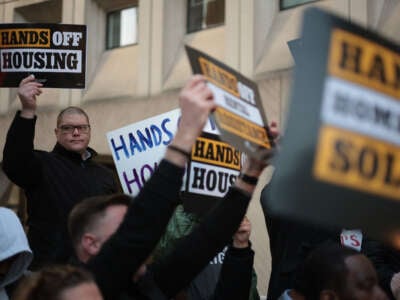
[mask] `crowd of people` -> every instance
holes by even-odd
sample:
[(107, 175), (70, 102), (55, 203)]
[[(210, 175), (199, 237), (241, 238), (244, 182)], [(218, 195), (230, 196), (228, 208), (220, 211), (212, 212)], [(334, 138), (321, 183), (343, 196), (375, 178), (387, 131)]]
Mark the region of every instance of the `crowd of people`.
[[(91, 130), (89, 116), (79, 107), (67, 107), (59, 113), (55, 129), (56, 143), (51, 152), (34, 150), (34, 137), (38, 96), (42, 93), (43, 86), (31, 75), (21, 81), (18, 91), (21, 107), (9, 128), (3, 153), (3, 168), (8, 177), (26, 192), (28, 217), (26, 234), (17, 216), (8, 208), (0, 208), (0, 299), (34, 300), (101, 299), (189, 299), (193, 300), (210, 299), (259, 299), (253, 267), (254, 255), (250, 241), (251, 225), (246, 212), (258, 179), (268, 162), (249, 157), (244, 161), (240, 175), (224, 197), (201, 219), (186, 212), (180, 204), (180, 192), (187, 163), (191, 156), (191, 149), (216, 105), (212, 92), (201, 75), (194, 75), (181, 90), (179, 97), (181, 117), (177, 131), (156, 170), (136, 197), (118, 193), (118, 186), (111, 172), (93, 161), (96, 153), (89, 145)], [(272, 264), (267, 299), (400, 299), (400, 252), (381, 243), (363, 236), (361, 232), (357, 235), (359, 246), (355, 250), (340, 241), (345, 229), (335, 228), (322, 228), (270, 214), (268, 210), (268, 197), (262, 196), (262, 205), (269, 235)], [(277, 138), (279, 134), (275, 122), (271, 126), (272, 135)], [(262, 192), (267, 194), (268, 185)]]

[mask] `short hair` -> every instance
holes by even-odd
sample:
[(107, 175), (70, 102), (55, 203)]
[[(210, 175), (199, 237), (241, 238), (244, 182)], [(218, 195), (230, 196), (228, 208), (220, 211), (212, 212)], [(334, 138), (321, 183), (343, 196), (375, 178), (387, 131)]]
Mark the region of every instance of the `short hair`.
[(350, 256), (359, 255), (360, 253), (352, 249), (333, 242), (326, 242), (321, 245), (312, 251), (299, 269), (299, 273), (296, 279), (294, 289), (304, 295), (307, 300), (318, 300), (322, 291), (328, 289), (341, 293), (346, 289), (346, 277), (348, 273), (348, 269), (345, 262), (346, 258)]
[(62, 119), (64, 115), (69, 114), (77, 114), (84, 115), (89, 123), (89, 118), (86, 112), (82, 109), (78, 107), (74, 106), (70, 106), (60, 111), (57, 117), (57, 128), (61, 123)]
[(19, 284), (12, 298), (16, 300), (59, 300), (62, 292), (69, 288), (72, 288), (84, 283), (94, 283), (94, 278), (89, 272), (78, 267), (67, 265), (54, 265), (45, 267), (39, 271), (30, 274)]
[(133, 198), (124, 194), (113, 194), (111, 195), (104, 195), (87, 198), (83, 200), (79, 203), (75, 205), (69, 215), (68, 222), (68, 228), (71, 240), (75, 248), (79, 244), (82, 237), (85, 232), (91, 228), (96, 225), (97, 221), (102, 218), (105, 214), (106, 208), (116, 205), (122, 205), (129, 206)]

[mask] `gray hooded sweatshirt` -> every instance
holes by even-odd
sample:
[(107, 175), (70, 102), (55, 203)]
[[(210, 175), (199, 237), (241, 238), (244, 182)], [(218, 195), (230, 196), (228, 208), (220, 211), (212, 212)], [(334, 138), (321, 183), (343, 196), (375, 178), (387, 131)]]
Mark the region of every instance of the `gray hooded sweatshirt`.
[(0, 276), (0, 300), (8, 300), (9, 298), (4, 288), (9, 284), (13, 283), (21, 277), (27, 269), (32, 260), (33, 255), (28, 243), (24, 230), (18, 218), (14, 212), (8, 208), (0, 207), (0, 262), (15, 255), (16, 257), (5, 276)]

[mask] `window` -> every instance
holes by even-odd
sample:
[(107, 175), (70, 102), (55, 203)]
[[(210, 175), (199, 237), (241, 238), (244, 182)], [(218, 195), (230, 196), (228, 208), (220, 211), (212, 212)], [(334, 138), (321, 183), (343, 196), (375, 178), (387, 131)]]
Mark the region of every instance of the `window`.
[(280, 10), (290, 9), (291, 8), (308, 3), (314, 2), (319, 0), (280, 0)]
[(107, 14), (107, 31), (106, 48), (109, 49), (134, 44), (138, 42), (138, 15), (137, 6), (114, 11)]
[(54, 0), (50, 1), (45, 1), (24, 6), (20, 6), (15, 8), (14, 13), (14, 23), (24, 23), (28, 22), (33, 23), (61, 23), (62, 19), (62, 0)]
[(224, 24), (225, 20), (225, 0), (188, 0), (187, 5), (188, 9), (187, 14), (187, 31), (188, 33), (197, 31), (215, 26)]

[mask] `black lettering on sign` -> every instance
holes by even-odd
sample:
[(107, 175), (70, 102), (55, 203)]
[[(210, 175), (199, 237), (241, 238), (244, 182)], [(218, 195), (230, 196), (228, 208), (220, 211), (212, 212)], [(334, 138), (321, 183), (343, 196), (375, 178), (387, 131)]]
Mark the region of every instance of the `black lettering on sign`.
[(314, 165), (314, 175), (318, 180), (325, 181), (338, 185), (346, 186), (354, 189), (382, 195), (392, 198), (400, 199), (400, 154), (397, 147), (389, 143), (378, 141), (374, 139), (330, 126), (324, 126), (321, 130)]

